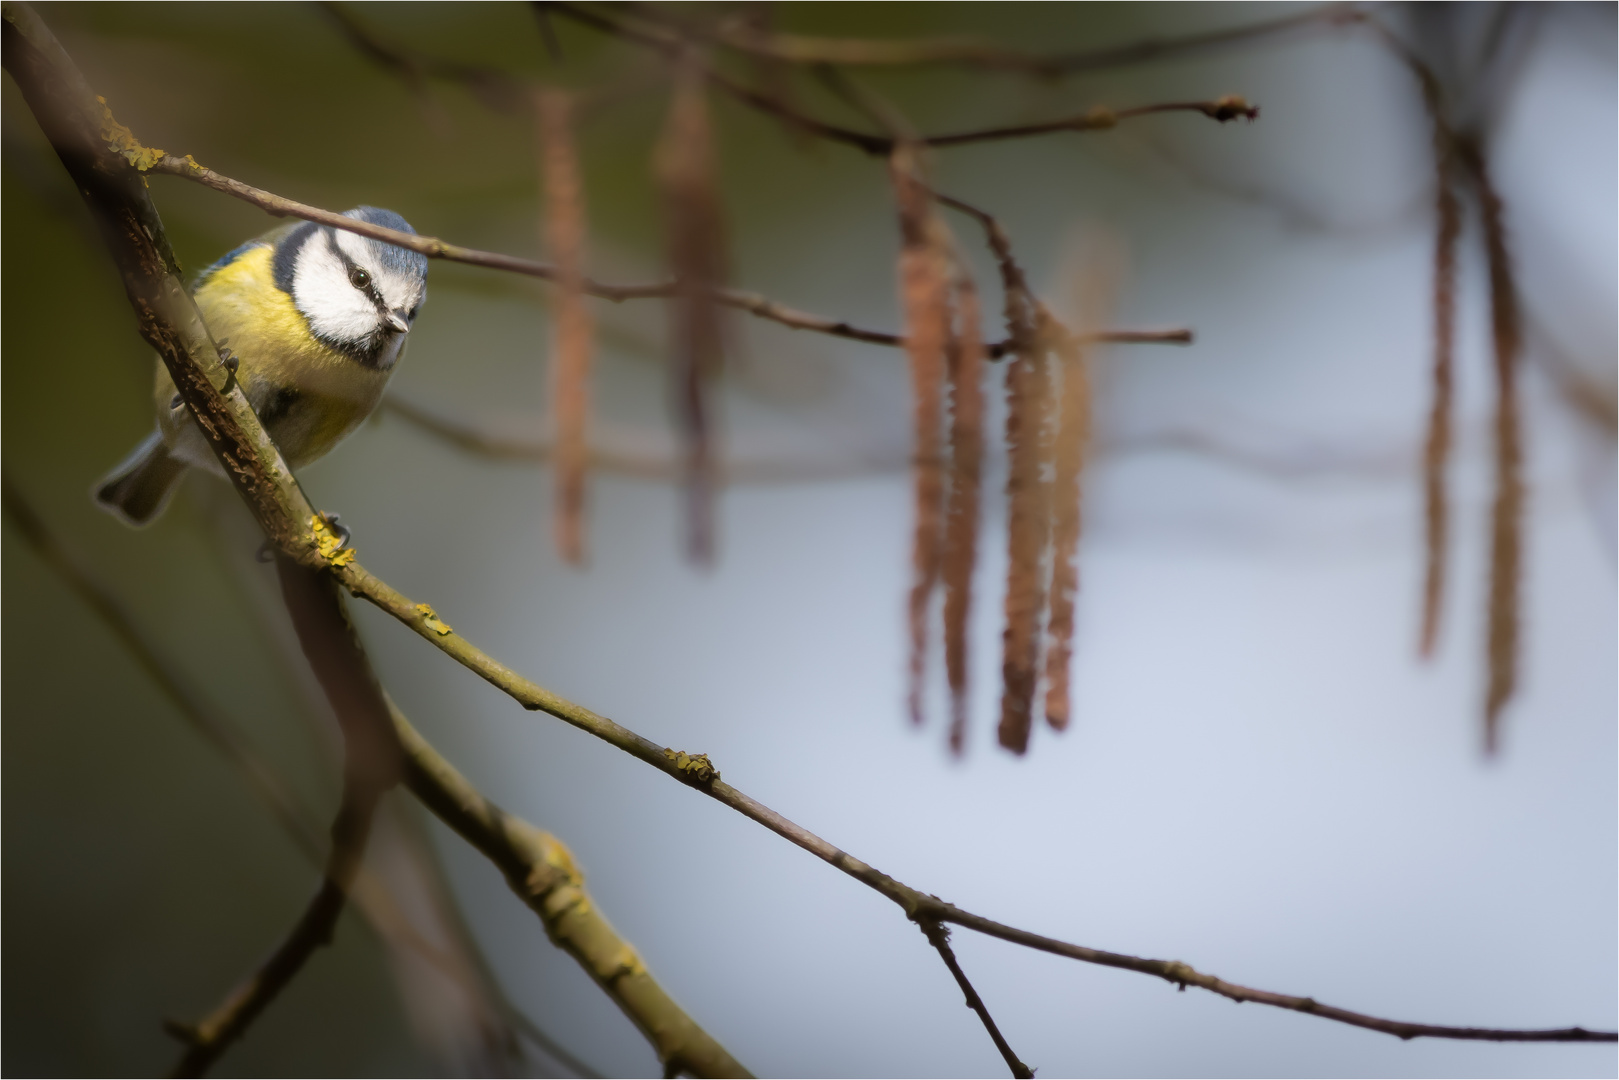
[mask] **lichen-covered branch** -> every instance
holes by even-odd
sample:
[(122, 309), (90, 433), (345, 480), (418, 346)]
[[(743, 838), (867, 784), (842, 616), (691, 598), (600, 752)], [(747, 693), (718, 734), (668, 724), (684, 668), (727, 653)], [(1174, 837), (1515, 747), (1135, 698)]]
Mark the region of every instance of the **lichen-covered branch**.
[(553, 943), (571, 954), (652, 1043), (668, 1076), (684, 1071), (702, 1077), (742, 1077), (750, 1075), (720, 1044), (695, 1024), (654, 980), (632, 946), (625, 942), (604, 918), (584, 888), (583, 879), (567, 848), (557, 838), (507, 813), (486, 798), (423, 739), (396, 708), (391, 715), (406, 756), (405, 785), (423, 804), (503, 871), (511, 888), (540, 918)]
[[(182, 669), (152, 644), (151, 636), (119, 598), (48, 527), (8, 473), (3, 478), (4, 513), (38, 557), (97, 615), (197, 734), (220, 753), (264, 805), (293, 844), (317, 870), (323, 868), (322, 838), (311, 816), (223, 711), (207, 700)], [(585, 1077), (595, 1073), (507, 1001), (475, 960), (474, 948), (454, 920), (449, 920), (451, 940), (438, 944), (427, 940), (417, 922), (423, 915), (404, 912), (390, 889), (399, 887), (399, 867), (361, 870), (351, 891), (356, 905), (395, 953), (419, 958), (473, 1002), (489, 1002), (492, 1014), (483, 1023), (503, 1025), (490, 1033), (492, 1043), (504, 1046), (510, 1039), (507, 1024), (526, 1035), (552, 1057)], [(410, 869), (432, 874), (431, 855), (407, 843)]]
[[(1196, 986), (1235, 1000), (1261, 1003), (1398, 1036), (1522, 1042), (1615, 1042), (1619, 1034), (1578, 1028), (1519, 1030), (1428, 1025), (1379, 1018), (1297, 997), (1232, 984), (1177, 961), (1152, 960), (1063, 942), (975, 915), (898, 881), (848, 854), (725, 782), (706, 755), (674, 751), (545, 689), (474, 647), (428, 604), (417, 603), (367, 572), (351, 550), (320, 541), (323, 520), (315, 516), (238, 390), (224, 394), (225, 372), (199, 318), (180, 284), (158, 220), (137, 174), (125, 158), (106, 149), (122, 130), (128, 153), (144, 161), (143, 150), (125, 130), (109, 126), (110, 117), (90, 105), (89, 90), (55, 41), (24, 4), (4, 4), (5, 63), (100, 221), (146, 338), (156, 347), (239, 491), (283, 556), (282, 567), (323, 568), (352, 593), (376, 605), (529, 710), (542, 711), (580, 728), (753, 820), (894, 901), (910, 919), (956, 924), (1016, 944), (1086, 962), (1148, 974), (1180, 986)], [(577, 885), (564, 868), (561, 852), (505, 820), (497, 831), (488, 801), (453, 783), (448, 767), (427, 758), (389, 712), (391, 744), (400, 750), (406, 783), (422, 798), (418, 785), (491, 847), (503, 845), (528, 868), (523, 883), (558, 920), (576, 907)], [(643, 984), (627, 956), (599, 971), (624, 993)], [(725, 1069), (728, 1056), (674, 1057), (676, 1067)], [(597, 956), (602, 929), (579, 926), (577, 947)], [(301, 926), (319, 927), (325, 912), (312, 907)]]
[(1148, 974), (1180, 986), (1197, 986), (1233, 1000), (1264, 1004), (1406, 1038), (1424, 1037), (1511, 1042), (1619, 1042), (1619, 1033), (1572, 1028), (1525, 1030), (1430, 1025), (1387, 1019), (1321, 1004), (1310, 998), (1265, 991), (1231, 983), (1179, 962), (1149, 959), (1076, 945), (1011, 927), (964, 910), (903, 883), (852, 856), (720, 779), (719, 771), (702, 755), (692, 756), (663, 747), (612, 720), (557, 695), (482, 652), (444, 622), (430, 606), (417, 604), (353, 562), (335, 571), (346, 588), (397, 618), (426, 640), (530, 710), (544, 712), (602, 740), (738, 812), (894, 901), (911, 918), (930, 918), (959, 925), (1005, 941), (1085, 962)]
[[(30, 7), (8, 0), (3, 7), (4, 61), (96, 219), (137, 314), (142, 335), (157, 350), (227, 474), (275, 546), (282, 590), (303, 648), (337, 716), (345, 740), (344, 791), (322, 885), (280, 948), (201, 1023), (171, 1027), (189, 1045), (177, 1071), (200, 1076), (294, 977), (315, 948), (328, 941), (360, 862), (378, 798), (399, 779), (404, 763), (390, 704), (386, 702), (328, 573), (353, 559), (353, 551), (333, 542), (324, 518), (313, 513), (286, 465), (219, 359), (218, 350), (179, 279), (160, 221), (135, 166), (150, 163), (151, 154), (94, 99), (73, 63)], [(670, 1002), (644, 1029), (669, 1063), (707, 1075), (746, 1075), (733, 1061), (728, 1068), (715, 1055), (671, 1056), (669, 1025), (678, 1026), (677, 1049), (702, 1031)], [(702, 1072), (715, 1061), (722, 1071)]]

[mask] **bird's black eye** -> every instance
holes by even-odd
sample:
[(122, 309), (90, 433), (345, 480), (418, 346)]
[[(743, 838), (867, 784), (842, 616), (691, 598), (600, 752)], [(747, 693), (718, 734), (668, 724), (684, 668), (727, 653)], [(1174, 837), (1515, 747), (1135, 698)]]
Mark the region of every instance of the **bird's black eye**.
[(371, 281), (371, 277), (367, 271), (358, 267), (356, 267), (350, 270), (349, 279), (352, 285), (357, 289), (365, 289)]

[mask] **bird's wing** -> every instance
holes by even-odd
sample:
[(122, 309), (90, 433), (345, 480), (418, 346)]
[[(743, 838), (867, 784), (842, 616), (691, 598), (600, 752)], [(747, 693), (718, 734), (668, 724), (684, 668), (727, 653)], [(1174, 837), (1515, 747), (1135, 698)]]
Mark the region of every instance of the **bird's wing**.
[(292, 220), (236, 247), (199, 272), (190, 287), (193, 293), (205, 283), (215, 273), (233, 262), (247, 252), (261, 246), (275, 246), (286, 234), (304, 223), (299, 220)]

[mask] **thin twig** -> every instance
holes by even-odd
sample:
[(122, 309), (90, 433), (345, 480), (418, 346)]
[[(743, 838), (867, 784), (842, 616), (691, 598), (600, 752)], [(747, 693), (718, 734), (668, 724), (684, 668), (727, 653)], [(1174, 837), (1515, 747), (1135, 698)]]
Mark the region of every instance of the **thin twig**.
[[(1518, 1042), (1616, 1042), (1619, 1033), (1578, 1028), (1519, 1030), (1453, 1027), (1388, 1020), (1322, 1005), (1315, 1001), (1231, 984), (1179, 962), (1152, 960), (1074, 945), (995, 922), (924, 894), (876, 870), (722, 781), (708, 758), (666, 749), (608, 719), (553, 694), (489, 657), (456, 633), (426, 604), (417, 604), (370, 574), (348, 554), (343, 560), (328, 559), (332, 574), (353, 594), (367, 599), (528, 709), (546, 712), (611, 744), (677, 780), (734, 809), (898, 903), (910, 918), (930, 918), (966, 927), (1017, 944), (1087, 962), (1149, 974), (1183, 987), (1192, 984), (1237, 1001), (1253, 1001), (1408, 1038), (1425, 1037)], [(8, 0), (5, 4), (5, 62), (53, 141), (73, 126), (73, 117), (63, 115), (52, 95), (70, 98), (84, 84), (66, 56), (27, 5)], [(274, 473), (256, 452), (243, 461), (228, 458), (238, 490), (263, 483), (269, 492), (243, 492), (268, 534), (291, 555), (311, 546), (304, 525), (288, 510), (302, 499), (286, 471)], [(258, 449), (271, 446), (251, 410), (226, 411), (197, 388), (209, 384), (198, 345), (168, 318), (168, 309), (153, 307), (143, 323), (164, 350), (164, 359), (185, 378), (176, 378), (187, 400), (240, 423), (242, 444)], [(162, 250), (161, 226), (138, 184), (111, 189), (97, 183), (87, 195), (94, 208), (99, 198), (128, 197), (157, 231), (146, 235), (142, 252)], [(138, 289), (140, 272), (161, 274), (167, 264), (153, 259), (140, 268), (124, 267), (137, 308), (146, 294)], [(395, 722), (395, 736), (404, 751), (407, 782), (416, 790), (412, 773), (420, 764), (404, 730)], [(73, 147), (58, 146), (72, 168), (78, 164)], [(19, 52), (49, 48), (55, 56), (19, 56)], [(97, 152), (96, 158), (115, 180), (121, 175)], [(85, 120), (94, 115), (75, 103)]]
[(97, 614), (166, 697), (172, 701), (192, 728), (238, 771), (297, 848), (319, 865), (323, 845), (318, 829), (310, 826), (311, 814), (273, 772), (240, 731), (220, 720), (218, 710), (205, 700), (200, 690), (152, 650), (128, 609), (71, 554), (58, 541), (6, 471), (0, 484), (5, 512), (38, 556)]
[(465, 86), (487, 106), (501, 112), (516, 113), (526, 111), (530, 97), (530, 88), (526, 82), (502, 71), (486, 66), (445, 61), (391, 46), (373, 34), (342, 5), (331, 2), (322, 2), (318, 5), (331, 17), (354, 48), (379, 66), (400, 78), (418, 97), (425, 96), (425, 82), (431, 78), (447, 80)]
[(1115, 110), (1105, 107), (1093, 108), (1082, 114), (1039, 123), (980, 129), (955, 133), (920, 137), (919, 141), (931, 147), (949, 147), (991, 141), (1030, 137), (1066, 131), (1081, 132), (1109, 130), (1123, 121), (1161, 113), (1196, 112), (1222, 123), (1237, 119), (1255, 120), (1259, 117), (1260, 109), (1235, 95), (1207, 101), (1163, 103)]
[[(278, 571), (305, 652), (332, 704), (346, 739), (344, 796), (326, 881), (291, 936), (263, 969), (195, 1031), (197, 1051), (224, 1046), (299, 968), (336, 919), (377, 796), (392, 783), (405, 759), (393, 717), (335, 596), (333, 571), (353, 562), (354, 551), (335, 544), (219, 357), (217, 349), (182, 283), (160, 219), (134, 163), (152, 157), (94, 96), (75, 65), (31, 8), (17, 0), (3, 3), (4, 63), (79, 190), (121, 275), (143, 337), (156, 349), (216, 457), (277, 552)], [(741, 1075), (742, 1067), (664, 995), (661, 1013), (636, 1018), (663, 1058), (700, 1075)], [(424, 604), (417, 618), (429, 619), (438, 634), (453, 633)], [(629, 1007), (654, 1004), (650, 996), (631, 1001)]]
[(949, 943), (949, 929), (937, 920), (919, 918), (918, 925), (930, 943), (938, 952), (964, 994), (966, 1005), (977, 1014), (1014, 1077), (1024, 1080), (1033, 1080), (1034, 1071), (1019, 1059), (1003, 1036), (984, 1003), (966, 976)]
[[(418, 252), (428, 257), (532, 277), (549, 282), (557, 281), (558, 269), (552, 264), (456, 245), (434, 237), (400, 232), (287, 198), (225, 176), (198, 164), (189, 157), (166, 155), (152, 165), (149, 171), (179, 176), (250, 203), (277, 217), (295, 217), (363, 235)], [(714, 291), (714, 302), (784, 326), (882, 346), (899, 347), (904, 345), (903, 335), (859, 327), (842, 320), (796, 310), (757, 293), (727, 288)], [(588, 295), (615, 302), (639, 299), (672, 299), (678, 290), (675, 282), (623, 285), (608, 284), (584, 278), (581, 290)], [(1191, 344), (1194, 334), (1187, 328), (1160, 330), (1122, 330), (1105, 332), (1098, 339), (1121, 344)], [(1008, 351), (1006, 342), (989, 346), (989, 356), (998, 359)]]
[[(5, 513), (38, 556), (98, 616), (193, 729), (235, 768), (299, 851), (318, 869), (322, 866), (322, 840), (309, 812), (303, 808), (237, 727), (194, 686), (181, 669), (152, 646), (150, 637), (124, 603), (50, 530), (7, 472), (3, 481)], [(487, 994), (495, 999), (500, 1015), (552, 1056), (583, 1076), (595, 1075), (588, 1066), (571, 1055), (500, 994), (497, 986), (472, 985), (481, 978), (474, 963), (471, 973), (422, 935), (400, 909), (376, 873), (362, 869), (352, 892), (357, 906), (391, 948), (411, 951), (471, 995)]]
[(377, 792), (346, 787), (341, 808), (332, 829), (332, 848), (322, 884), (287, 937), (264, 964), (235, 989), (206, 1018), (192, 1026), (169, 1021), (166, 1030), (188, 1045), (172, 1075), (184, 1077), (201, 1077), (292, 980), (316, 949), (329, 943), (362, 855), (376, 805)]
[(1523, 1030), (1430, 1025), (1386, 1019), (1321, 1004), (1314, 999), (1254, 989), (1201, 973), (1181, 962), (1148, 959), (1076, 945), (1006, 925), (966, 911), (905, 884), (859, 860), (720, 779), (712, 763), (661, 746), (611, 720), (544, 689), (478, 649), (458, 633), (440, 633), (441, 621), (353, 561), (335, 571), (345, 587), (408, 626), (411, 630), (531, 711), (542, 711), (604, 741), (661, 772), (740, 813), (894, 901), (910, 917), (931, 918), (959, 925), (1009, 942), (1085, 962), (1152, 975), (1181, 987), (1196, 986), (1238, 1002), (1255, 1002), (1406, 1038), (1426, 1037), (1507, 1042), (1616, 1042), (1619, 1033), (1578, 1028)]
[(201, 1076), (293, 979), (316, 949), (329, 943), (360, 866), (380, 799), (401, 777), (403, 759), (385, 701), (332, 578), (280, 554), (276, 562), (283, 596), (303, 651), (331, 705), (343, 735), (343, 788), (322, 884), (289, 935), (265, 963), (233, 991), (212, 1013), (195, 1025), (170, 1024), (169, 1030), (188, 1044), (175, 1075)]
[[(1259, 111), (1237, 97), (1211, 101), (1147, 106), (1121, 110), (1100, 109), (1078, 116), (1041, 124), (992, 128), (934, 136), (920, 134), (907, 140), (936, 147), (958, 146), (977, 142), (1043, 135), (1061, 131), (1103, 130), (1115, 126), (1119, 121), (1166, 111), (1195, 111), (1222, 122), (1239, 117), (1256, 118)], [(713, 85), (743, 103), (779, 119), (799, 131), (856, 148), (874, 156), (889, 157), (898, 142), (896, 136), (870, 133), (822, 121), (733, 79), (706, 63), (702, 73)], [(545, 4), (547, 10), (557, 11), (613, 37), (647, 47), (671, 59), (684, 52), (688, 44), (683, 34), (666, 30), (628, 27), (625, 23), (573, 3), (557, 2)]]
[[(1100, 70), (1175, 56), (1194, 54), (1258, 40), (1314, 25), (1339, 25), (1363, 18), (1356, 4), (1338, 3), (1248, 25), (1197, 34), (1142, 40), (1123, 45), (1068, 53), (1037, 54), (966, 36), (941, 36), (925, 38), (864, 39), (741, 30), (723, 22), (709, 29), (686, 20), (679, 25), (683, 32), (752, 55), (800, 65), (888, 66), (955, 65), (1016, 72), (1047, 78)], [(638, 18), (671, 21), (676, 17), (664, 9), (651, 5), (616, 4), (615, 9), (632, 11)]]
[[(555, 441), (542, 438), (525, 438), (492, 433), (468, 421), (453, 419), (390, 391), (380, 407), (420, 429), (468, 453), (494, 461), (548, 462), (555, 452)], [(716, 474), (726, 485), (817, 483), (895, 471), (905, 467), (903, 458), (844, 461), (830, 466), (788, 458), (778, 461), (741, 459), (716, 462)], [(675, 455), (596, 447), (589, 451), (590, 468), (647, 481), (670, 482), (681, 479), (682, 467)]]
[(569, 849), (554, 837), (493, 804), (417, 733), (402, 713), (390, 704), (394, 725), (406, 757), (405, 786), (432, 812), (504, 872), (509, 886), (540, 918), (552, 942), (572, 955), (652, 1043), (668, 1076), (687, 1070), (698, 1076), (745, 1077), (749, 1072), (686, 1016), (648, 972), (635, 949), (612, 929), (587, 891)]

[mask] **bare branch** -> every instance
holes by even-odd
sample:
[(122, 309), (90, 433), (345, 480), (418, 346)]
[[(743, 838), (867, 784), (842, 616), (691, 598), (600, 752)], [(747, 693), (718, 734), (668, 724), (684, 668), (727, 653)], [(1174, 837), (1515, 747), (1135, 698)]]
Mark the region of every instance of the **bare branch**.
[[(493, 433), (467, 421), (452, 419), (391, 391), (383, 400), (381, 407), (420, 429), (468, 453), (494, 461), (543, 462), (551, 460), (556, 448), (552, 439), (524, 438)], [(829, 465), (792, 459), (745, 458), (716, 462), (717, 476), (728, 485), (802, 483), (815, 483), (895, 471), (906, 467), (904, 459), (884, 457), (848, 460)], [(680, 480), (683, 467), (673, 455), (596, 446), (588, 451), (591, 468), (651, 481), (670, 482)]]
[(1526, 1030), (1429, 1025), (1385, 1019), (1321, 1004), (1312, 999), (1249, 988), (1201, 973), (1179, 961), (1153, 960), (1075, 945), (1012, 927), (963, 910), (905, 884), (862, 862), (720, 779), (718, 771), (708, 759), (664, 748), (623, 726), (543, 688), (481, 651), (458, 633), (444, 633), (441, 620), (352, 561), (334, 572), (350, 592), (378, 606), (423, 638), (529, 710), (544, 712), (600, 739), (678, 781), (726, 805), (894, 901), (911, 918), (930, 918), (959, 925), (1009, 942), (1085, 962), (1149, 974), (1180, 986), (1197, 986), (1236, 1001), (1249, 1001), (1304, 1013), (1405, 1038), (1426, 1037), (1509, 1042), (1616, 1042), (1619, 1033), (1574, 1028)]
[[(197, 733), (238, 772), (300, 852), (319, 870), (323, 861), (320, 831), (310, 824), (311, 816), (252, 746), (244, 733), (198, 690), (182, 670), (152, 646), (150, 638), (119, 598), (53, 534), (7, 472), (3, 480), (5, 512), (36, 554), (87, 604)], [(356, 904), (391, 948), (417, 955), (472, 997), (492, 1001), (498, 1017), (512, 1025), (552, 1057), (584, 1076), (595, 1075), (590, 1067), (573, 1056), (506, 999), (475, 963), (473, 946), (458, 933), (448, 952), (427, 940), (394, 901), (385, 872), (372, 873), (362, 868), (352, 890)], [(434, 869), (429, 854), (421, 852), (427, 873)]]
[[(154, 156), (94, 102), (82, 77), (50, 32), (27, 5), (9, 0), (4, 4), (4, 62), (78, 186), (122, 275), (143, 334), (159, 353), (230, 478), (276, 546), (283, 593), (304, 650), (338, 718), (345, 740), (344, 792), (323, 884), (292, 932), (270, 959), (198, 1026), (172, 1028), (191, 1045), (180, 1065), (181, 1072), (200, 1075), (297, 973), (314, 949), (328, 940), (358, 865), (378, 798), (398, 779), (405, 760), (392, 714), (340, 604), (332, 571), (352, 564), (353, 551), (331, 542), (324, 518), (314, 514), (232, 378), (225, 392), (213, 384), (223, 367), (191, 300), (179, 283), (159, 218), (133, 165)], [(643, 1028), (667, 1060), (705, 1075), (746, 1075), (714, 1042), (671, 1003)], [(711, 1046), (715, 1053), (667, 1054), (672, 1036), (683, 1053), (691, 1040)], [(425, 604), (416, 614), (439, 633), (452, 633)]]
[(194, 1026), (169, 1021), (164, 1027), (188, 1046), (172, 1074), (185, 1077), (201, 1077), (292, 980), (315, 950), (329, 943), (362, 855), (379, 793), (346, 786), (342, 805), (332, 829), (332, 849), (323, 883), (288, 936), (264, 964), (232, 991), (214, 1011)]
[[(934, 136), (919, 134), (906, 139), (927, 146), (948, 147), (983, 141), (1035, 136), (1064, 131), (1106, 130), (1122, 120), (1168, 111), (1195, 111), (1222, 122), (1240, 117), (1257, 118), (1258, 110), (1235, 96), (1213, 101), (1154, 105), (1121, 110), (1097, 109), (1080, 116), (1033, 125), (994, 128)], [(794, 108), (781, 101), (734, 80), (707, 63), (702, 72), (712, 84), (744, 104), (768, 114), (802, 132), (859, 149), (874, 156), (891, 156), (898, 140), (894, 134), (880, 135), (828, 123)], [(545, 3), (544, 8), (562, 13), (608, 35), (646, 47), (672, 59), (687, 50), (686, 34), (653, 26), (631, 27), (625, 22), (570, 2)]]
[[(801, 65), (892, 66), (953, 65), (1014, 72), (1049, 78), (1107, 69), (1176, 56), (1191, 55), (1259, 40), (1315, 25), (1333, 26), (1358, 21), (1363, 17), (1356, 4), (1338, 3), (1239, 27), (1168, 38), (1151, 38), (1123, 45), (1077, 52), (1044, 54), (1011, 48), (990, 41), (964, 36), (894, 39), (839, 38), (799, 34), (750, 32), (724, 21), (713, 27), (702, 27), (688, 20), (678, 24), (682, 32), (755, 56)], [(616, 5), (643, 18), (672, 22), (675, 16), (653, 5)]]
[(685, 1071), (704, 1077), (744, 1077), (750, 1074), (687, 1016), (652, 977), (634, 949), (613, 930), (583, 886), (583, 880), (567, 848), (553, 836), (509, 814), (487, 799), (413, 729), (403, 714), (391, 706), (394, 725), (406, 755), (405, 784), (424, 805), (501, 869), (514, 892), (540, 917), (552, 942), (575, 958), (652, 1043), (669, 1076)]
[(380, 67), (404, 81), (409, 89), (420, 98), (425, 96), (427, 79), (448, 80), (466, 87), (488, 107), (500, 112), (519, 113), (526, 111), (530, 100), (530, 88), (526, 82), (499, 70), (485, 66), (444, 61), (391, 46), (373, 34), (343, 6), (329, 1), (318, 4), (333, 20), (353, 47)]
[[(258, 448), (273, 448), (249, 408), (234, 409), (239, 390), (226, 399), (208, 378), (218, 369), (216, 352), (204, 356), (194, 309), (184, 330), (169, 318), (170, 306), (157, 304), (172, 277), (172, 262), (162, 257), (161, 227), (132, 170), (109, 156), (83, 124), (96, 117), (85, 105), (87, 90), (72, 96), (84, 84), (54, 40), (25, 5), (5, 3), (5, 61), (94, 210), (104, 207), (132, 226), (135, 236), (108, 231), (108, 244), (125, 278), (144, 331), (161, 353), (197, 418), (235, 426), (213, 437), (223, 462), (269, 534), (291, 554), (321, 566), (354, 595), (367, 599), (526, 708), (547, 713), (593, 735), (737, 811), (893, 900), (911, 918), (954, 923), (1013, 943), (1086, 962), (1149, 974), (1180, 986), (1197, 986), (1237, 1001), (1252, 1001), (1407, 1038), (1422, 1037), (1521, 1042), (1615, 1042), (1619, 1033), (1578, 1028), (1519, 1030), (1426, 1025), (1378, 1018), (1287, 995), (1231, 984), (1178, 962), (1147, 959), (1074, 945), (1001, 924), (958, 908), (881, 873), (722, 781), (708, 757), (667, 749), (524, 678), (470, 644), (427, 605), (416, 603), (367, 572), (346, 548), (338, 558), (316, 543), (294, 508), (306, 505), (278, 458), (269, 459), (283, 471), (273, 473)], [(390, 714), (395, 745), (402, 748), (407, 779), (414, 792), (421, 763), (396, 715)], [(63, 110), (56, 95), (62, 95), (78, 113)], [(542, 854), (537, 865), (555, 865), (552, 857)], [(52, 59), (40, 54), (41, 43), (55, 52)]]
[(955, 949), (950, 948), (950, 928), (939, 921), (921, 917), (916, 923), (928, 940), (928, 944), (939, 951), (939, 958), (955, 977), (955, 981), (967, 998), (967, 1007), (977, 1014), (1004, 1061), (1018, 1080), (1035, 1080), (1035, 1071), (1020, 1061), (989, 1013), (989, 1007), (984, 1005), (984, 1000), (973, 987), (955, 956)]
[[(149, 171), (182, 177), (255, 205), (276, 217), (295, 217), (363, 235), (418, 252), (424, 256), (556, 282), (558, 273), (556, 265), (465, 247), (432, 237), (400, 232), (289, 199), (224, 176), (195, 162), (192, 158), (165, 155), (150, 166)], [(799, 311), (756, 293), (733, 289), (714, 290), (714, 302), (787, 327), (894, 348), (904, 345), (903, 335), (857, 327), (846, 321)], [(616, 302), (638, 299), (671, 299), (678, 289), (674, 282), (627, 285), (612, 285), (584, 278), (581, 290), (588, 295)], [(1121, 330), (1107, 332), (1099, 340), (1125, 344), (1190, 344), (1194, 338), (1191, 329)], [(989, 357), (998, 359), (1008, 351), (1006, 342), (989, 346)]]
[(937, 920), (919, 919), (918, 924), (928, 941), (938, 952), (964, 994), (966, 1005), (976, 1012), (1014, 1077), (1024, 1080), (1033, 1080), (1034, 1072), (1017, 1057), (998, 1028), (984, 1003), (966, 976), (949, 943), (949, 929)]

